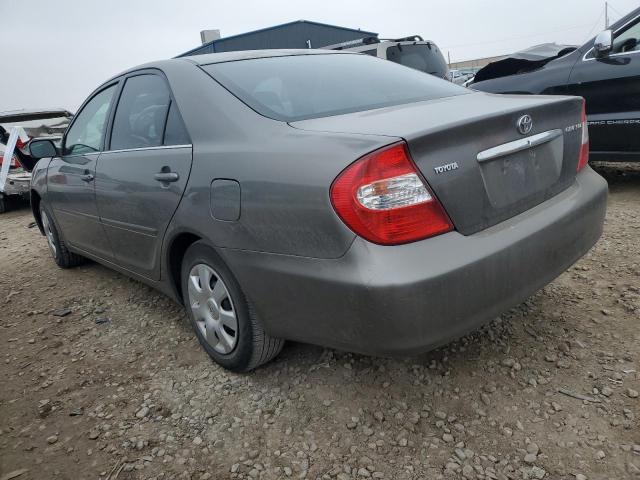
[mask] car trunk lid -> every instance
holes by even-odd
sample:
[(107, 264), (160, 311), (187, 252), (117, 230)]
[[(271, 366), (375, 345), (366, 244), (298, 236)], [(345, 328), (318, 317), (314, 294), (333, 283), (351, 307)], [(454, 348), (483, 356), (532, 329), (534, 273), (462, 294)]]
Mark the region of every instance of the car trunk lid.
[[(380, 135), (403, 139), (407, 142), (412, 158), (449, 215), (457, 230), (466, 235), (473, 234), (518, 214), (548, 199), (571, 185), (575, 177), (581, 142), (580, 120), (582, 100), (575, 97), (539, 97), (475, 93), (465, 95), (336, 116), (292, 122), (290, 126), (307, 130)], [(518, 123), (523, 116), (529, 116), (532, 120), (531, 130), (524, 135), (518, 129)]]

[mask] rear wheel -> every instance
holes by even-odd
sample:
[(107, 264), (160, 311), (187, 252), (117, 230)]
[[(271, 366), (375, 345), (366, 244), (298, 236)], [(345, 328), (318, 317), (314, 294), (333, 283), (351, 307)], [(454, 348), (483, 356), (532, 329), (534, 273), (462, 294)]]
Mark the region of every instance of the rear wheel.
[(181, 282), (184, 302), (187, 314), (198, 339), (211, 358), (224, 367), (232, 371), (243, 372), (249, 371), (272, 359), (281, 351), (284, 340), (273, 338), (266, 334), (251, 309), (235, 277), (214, 251), (204, 243), (196, 242), (186, 251), (181, 270)]
[(7, 210), (7, 204), (6, 197), (2, 194), (0, 194), (0, 214), (5, 213)]
[(60, 236), (52, 217), (48, 212), (43, 203), (40, 204), (40, 214), (43, 228), (51, 254), (56, 264), (62, 268), (70, 268), (81, 264), (85, 261), (84, 257), (69, 251), (64, 241)]

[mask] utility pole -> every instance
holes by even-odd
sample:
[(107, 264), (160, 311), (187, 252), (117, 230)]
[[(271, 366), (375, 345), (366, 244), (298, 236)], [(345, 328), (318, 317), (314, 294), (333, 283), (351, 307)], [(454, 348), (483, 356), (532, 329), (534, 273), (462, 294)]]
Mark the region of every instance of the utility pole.
[(608, 2), (605, 1), (605, 30), (609, 28), (609, 24), (608, 7)]
[(449, 68), (451, 66), (450, 51), (447, 51), (448, 63)]

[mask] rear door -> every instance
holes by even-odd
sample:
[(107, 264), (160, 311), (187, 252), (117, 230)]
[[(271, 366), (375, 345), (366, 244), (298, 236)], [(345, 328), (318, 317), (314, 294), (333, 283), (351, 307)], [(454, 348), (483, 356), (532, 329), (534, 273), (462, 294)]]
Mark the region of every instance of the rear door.
[(620, 28), (614, 34), (613, 49), (609, 56), (596, 59), (591, 48), (575, 65), (570, 77), (567, 90), (569, 94), (582, 96), (586, 99), (587, 113), (589, 122), (590, 142), (592, 152), (640, 152), (640, 16)]
[(96, 172), (96, 200), (98, 211), (114, 253), (116, 263), (133, 272), (148, 278), (158, 279), (160, 275), (158, 258), (164, 233), (182, 197), (190, 172), (192, 157), (192, 146), (166, 80), (158, 71), (131, 74), (125, 79), (115, 112), (109, 142), (109, 149), (100, 156)]
[(48, 176), (47, 203), (52, 207), (54, 216), (66, 242), (75, 247), (108, 260), (112, 260), (112, 252), (99, 218), (95, 202), (94, 181), (97, 160), (103, 148), (107, 123), (117, 88), (117, 82), (105, 87), (88, 100), (74, 119), (63, 140), (62, 156), (52, 159), (48, 168)]

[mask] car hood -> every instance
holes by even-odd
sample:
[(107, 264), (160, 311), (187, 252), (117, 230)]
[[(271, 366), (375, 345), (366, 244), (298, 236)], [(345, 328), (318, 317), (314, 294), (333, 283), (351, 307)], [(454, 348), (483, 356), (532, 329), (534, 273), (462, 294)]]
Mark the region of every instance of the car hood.
[(476, 73), (474, 81), (479, 82), (487, 80), (529, 71), (539, 68), (551, 61), (572, 52), (578, 48), (578, 46), (572, 45), (562, 45), (554, 43), (547, 43), (534, 46), (507, 56), (500, 60), (490, 63)]

